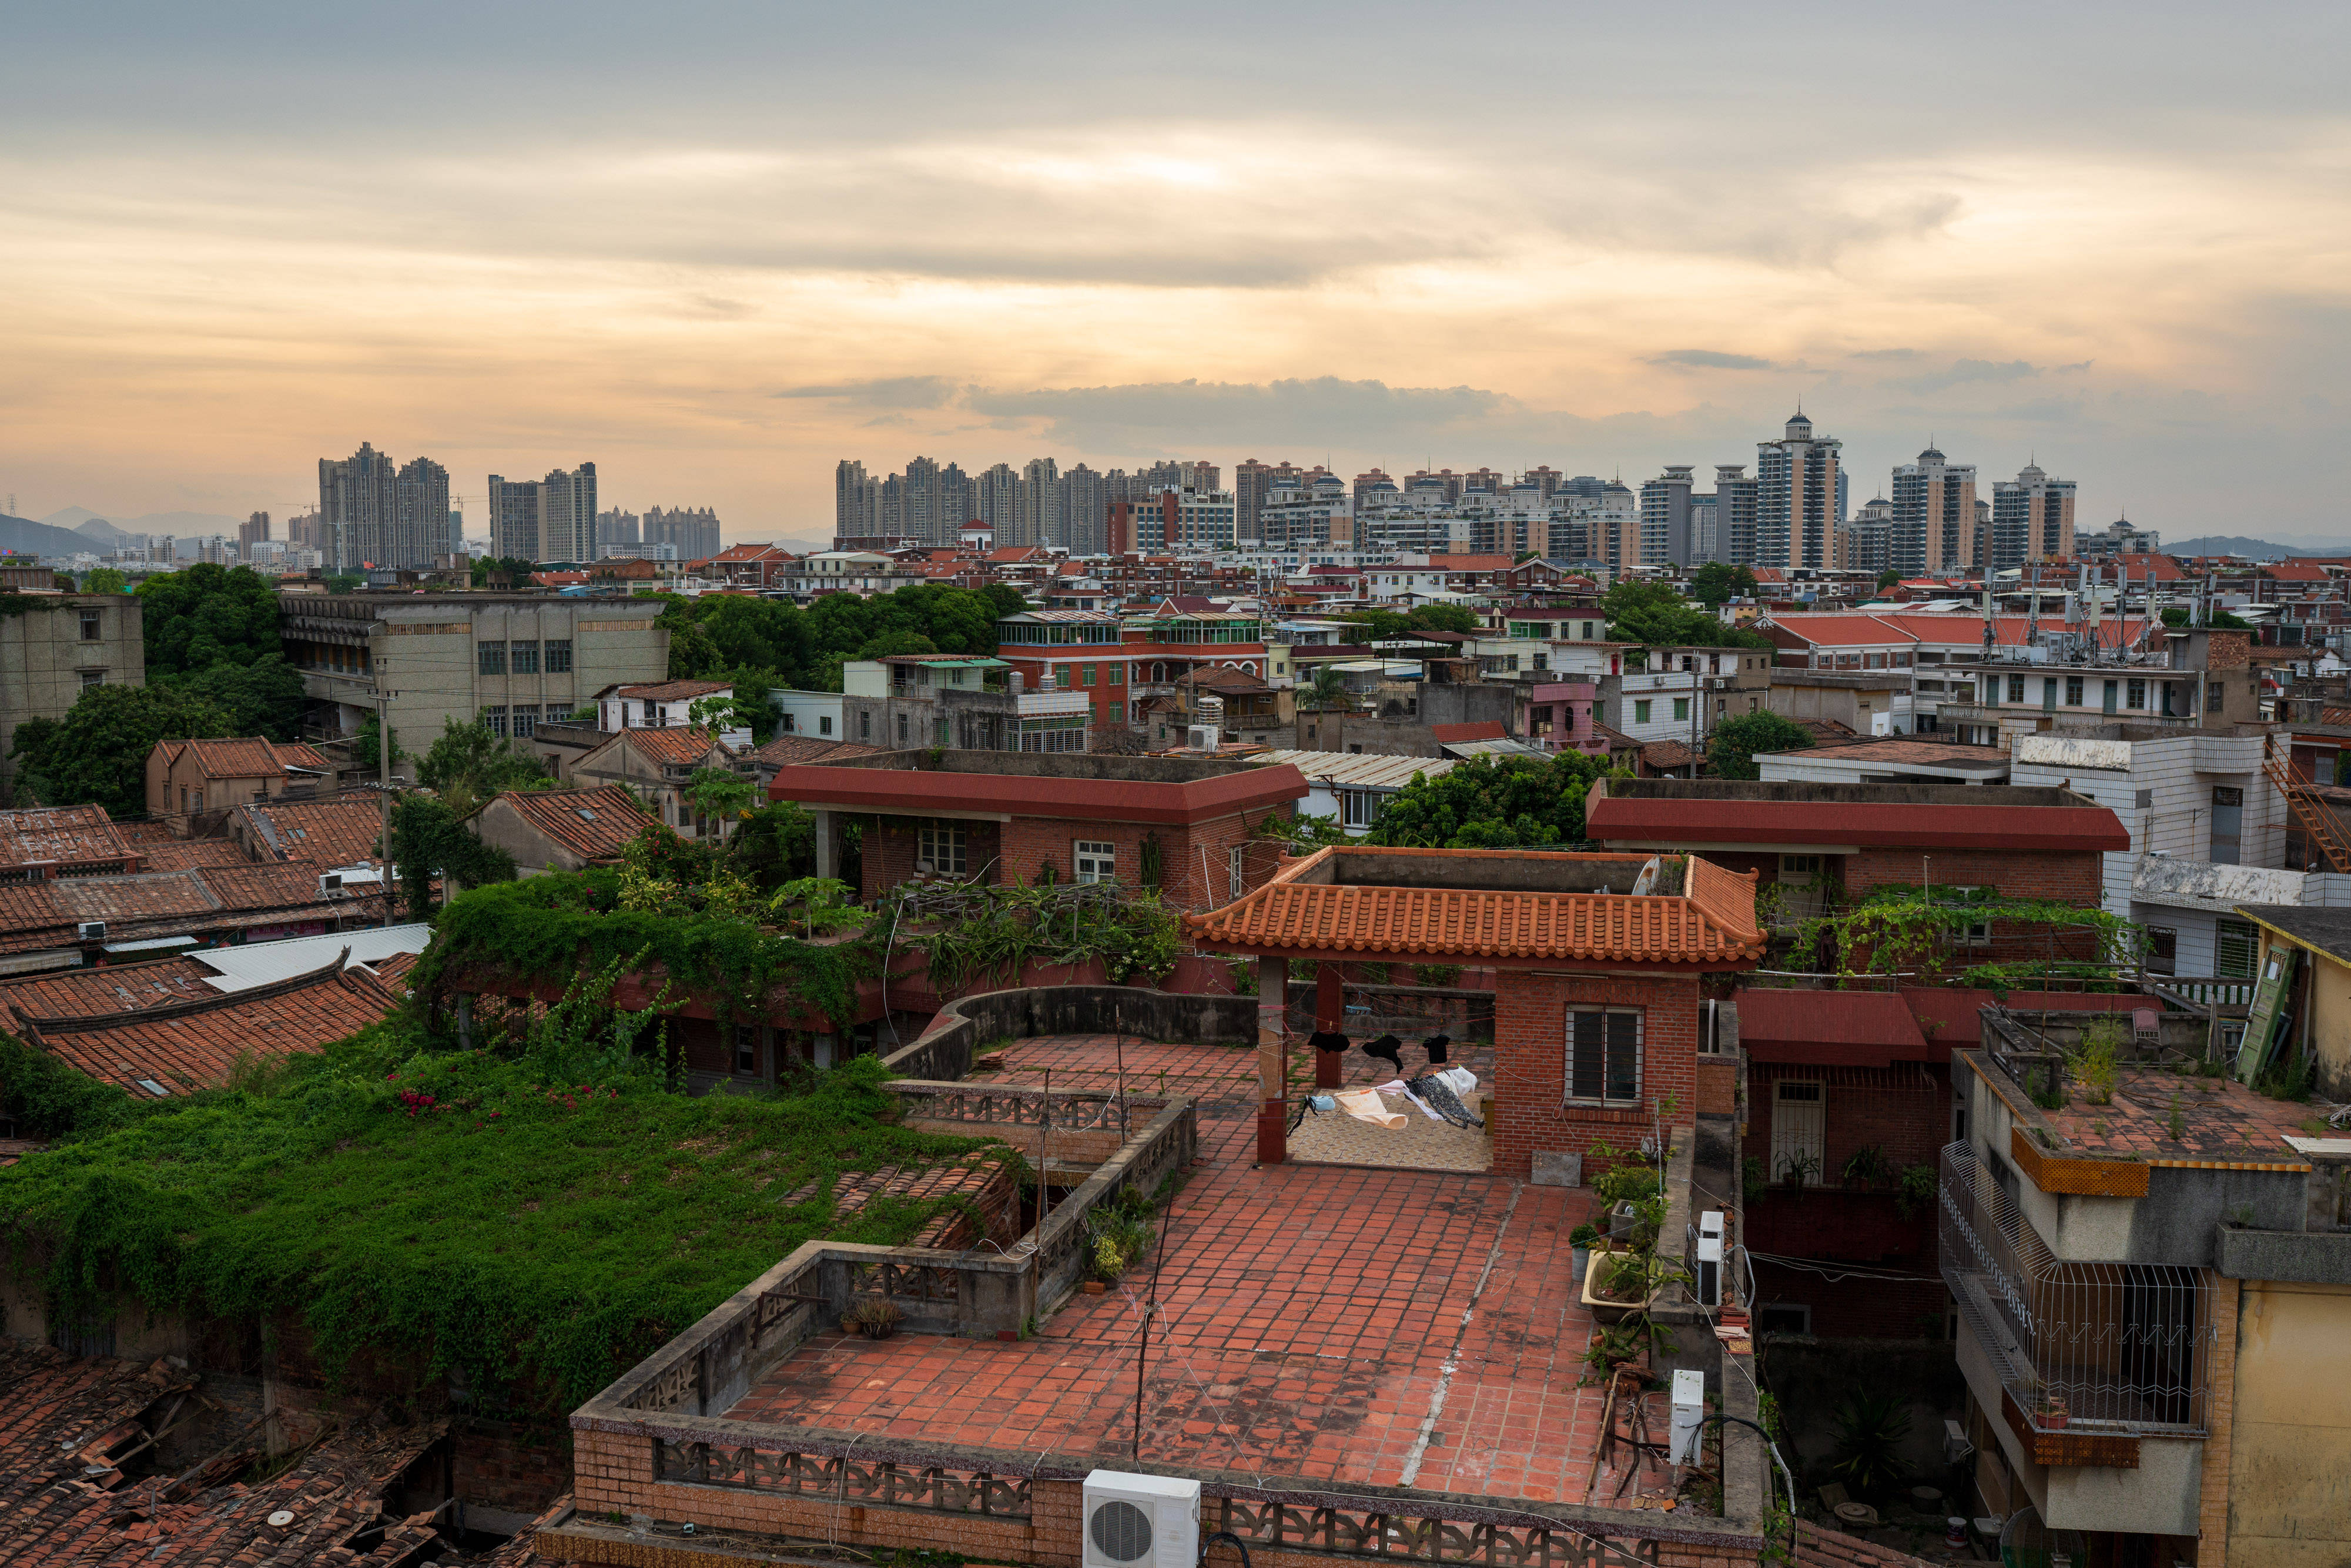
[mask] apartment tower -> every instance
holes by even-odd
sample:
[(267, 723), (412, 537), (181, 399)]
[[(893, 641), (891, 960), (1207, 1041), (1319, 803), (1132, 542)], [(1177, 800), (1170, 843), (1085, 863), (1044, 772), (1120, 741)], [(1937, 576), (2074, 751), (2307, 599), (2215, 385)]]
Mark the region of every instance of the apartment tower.
[(1907, 575), (1960, 573), (1980, 565), (1976, 536), (1976, 468), (1971, 465), (1950, 465), (1942, 452), (1931, 446), (1920, 452), (1914, 462), (1896, 466), (1892, 473), (1890, 550), (1892, 568)]
[(1834, 437), (1815, 436), (1812, 423), (1799, 411), (1786, 423), (1782, 438), (1759, 444), (1754, 567), (1833, 569), (1838, 562), (1838, 477), (1842, 443)]
[(1692, 505), (1693, 465), (1666, 465), (1660, 477), (1644, 483), (1640, 494), (1640, 564), (1687, 567), (1693, 560)]
[(2035, 562), (2069, 560), (2074, 556), (2075, 482), (2051, 478), (2036, 464), (2028, 464), (2014, 481), (1998, 481), (1994, 483), (1991, 528), (1992, 566), (1999, 570)]

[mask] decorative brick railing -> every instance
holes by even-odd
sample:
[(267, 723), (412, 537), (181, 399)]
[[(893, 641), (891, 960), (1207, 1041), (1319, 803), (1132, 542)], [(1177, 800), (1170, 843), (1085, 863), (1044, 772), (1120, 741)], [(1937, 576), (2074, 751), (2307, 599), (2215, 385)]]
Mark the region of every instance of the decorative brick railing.
[(950, 1469), (934, 1465), (905, 1466), (886, 1459), (861, 1463), (850, 1458), (796, 1452), (772, 1453), (756, 1448), (662, 1442), (654, 1448), (655, 1477), (658, 1480), (734, 1487), (797, 1496), (1013, 1519), (1029, 1518), (1031, 1488), (1026, 1476)]
[(1339, 1555), (1525, 1568), (1582, 1568), (1598, 1562), (1604, 1551), (1591, 1533), (1578, 1529), (1461, 1521), (1417, 1510), (1364, 1511), (1321, 1506), (1295, 1506), (1278, 1498), (1251, 1494), (1209, 1498), (1203, 1502), (1202, 1531), (1227, 1530), (1253, 1547), (1274, 1547)]
[(945, 1082), (900, 1080), (886, 1086), (901, 1102), (902, 1115), (908, 1121), (970, 1123), (977, 1127), (993, 1126), (1131, 1132), (1136, 1122), (1146, 1122), (1170, 1103), (1164, 1094), (1129, 1095), (1123, 1099), (1110, 1092), (1056, 1092), (1049, 1095), (1038, 1087), (993, 1082)]

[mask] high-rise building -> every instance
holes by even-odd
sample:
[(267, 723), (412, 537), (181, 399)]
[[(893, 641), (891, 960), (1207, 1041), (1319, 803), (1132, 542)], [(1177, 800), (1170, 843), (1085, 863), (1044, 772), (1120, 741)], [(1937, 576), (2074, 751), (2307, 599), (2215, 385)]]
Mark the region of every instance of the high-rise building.
[(1691, 512), (1691, 565), (1704, 564), (1719, 559), (1719, 534), (1718, 521), (1718, 497), (1711, 493), (1694, 493), (1689, 497)]
[(1717, 559), (1737, 565), (1756, 566), (1756, 528), (1758, 501), (1758, 480), (1744, 474), (1745, 465), (1716, 465), (1716, 502)]
[(987, 526), (997, 542), (1009, 543), (1015, 524), (1019, 476), (1009, 464), (999, 462), (982, 472), (974, 480), (973, 518)]
[(418, 457), (399, 469), (396, 478), (393, 533), (382, 542), (382, 555), (371, 558), (378, 567), (419, 568), (433, 566), (435, 556), (445, 551), (451, 509), (448, 471), (436, 462)]
[(1106, 553), (1109, 497), (1104, 476), (1081, 461), (1060, 477), (1057, 508), (1061, 520), (1061, 536), (1050, 542), (1062, 546), (1074, 555), (1097, 555)]
[(1897, 559), (1894, 503), (1885, 498), (1873, 498), (1850, 517), (1845, 528), (1848, 569), (1880, 574), (1888, 570), (1913, 570), (1900, 567)]
[(610, 550), (611, 547), (642, 543), (642, 520), (637, 514), (616, 507), (601, 512), (598, 520), (598, 536), (601, 548)]
[(1527, 471), (1520, 477), (1520, 484), (1532, 484), (1542, 499), (1549, 500), (1557, 491), (1565, 477), (1546, 465)]
[(862, 462), (843, 459), (836, 466), (836, 535), (842, 538), (867, 537), (882, 532), (880, 482), (868, 477)]
[(1013, 527), (1010, 538), (997, 537), (998, 545), (1039, 546), (1060, 542), (1062, 535), (1061, 478), (1057, 461), (1050, 457), (1040, 457), (1024, 464), (1016, 489)]
[(291, 516), (285, 520), (285, 538), (289, 548), (324, 551), (324, 528), (322, 515), (315, 509)]
[(1976, 468), (1971, 465), (1950, 465), (1942, 452), (1931, 446), (1920, 452), (1915, 461), (1893, 469), (1890, 505), (1890, 568), (1908, 575), (1962, 572), (1980, 564), (1976, 549)]
[(1257, 542), (1261, 537), (1259, 513), (1272, 485), (1281, 478), (1302, 478), (1306, 472), (1286, 460), (1277, 465), (1267, 465), (1252, 457), (1237, 465), (1235, 487), (1237, 539), (1244, 545)]
[(643, 517), (643, 544), (674, 546), (676, 559), (688, 561), (706, 559), (721, 552), (720, 524), (714, 509), (706, 507), (697, 509), (650, 507)]
[(1787, 422), (1782, 439), (1759, 443), (1754, 567), (1834, 569), (1838, 560), (1836, 502), (1841, 442), (1832, 437), (1815, 437), (1812, 423), (1799, 411)]
[(1687, 566), (1693, 561), (1692, 517), (1692, 465), (1665, 465), (1661, 477), (1646, 482), (1640, 491), (1639, 562), (1644, 565)]
[(392, 459), (365, 444), (348, 460), (319, 460), (319, 509), (324, 535), (323, 549), (328, 570), (339, 573), (358, 570), (361, 562), (374, 559), (373, 548), (380, 546), (396, 514), (395, 471)]
[(486, 476), (491, 553), (495, 558), (538, 562), (544, 559), (541, 545), (541, 497), (539, 484), (530, 481), (510, 482), (495, 474)]
[(238, 542), (241, 546), (269, 540), (271, 537), (271, 515), (266, 511), (254, 511), (239, 528)]
[(597, 476), (593, 463), (584, 462), (575, 471), (551, 470), (541, 483), (541, 538), (544, 561), (585, 564), (596, 559)]
[(461, 509), (452, 508), (447, 516), (446, 550), (453, 555), (465, 553), (464, 515)]
[(2076, 482), (2052, 478), (2035, 464), (2028, 464), (2014, 481), (1994, 482), (1991, 529), (1991, 568), (2001, 570), (2038, 562), (2072, 559), (2075, 552), (2074, 528)]
[(1355, 540), (1353, 498), (1345, 481), (1325, 472), (1309, 481), (1301, 477), (1287, 478), (1276, 484), (1268, 493), (1259, 509), (1260, 542), (1270, 549), (1352, 548)]

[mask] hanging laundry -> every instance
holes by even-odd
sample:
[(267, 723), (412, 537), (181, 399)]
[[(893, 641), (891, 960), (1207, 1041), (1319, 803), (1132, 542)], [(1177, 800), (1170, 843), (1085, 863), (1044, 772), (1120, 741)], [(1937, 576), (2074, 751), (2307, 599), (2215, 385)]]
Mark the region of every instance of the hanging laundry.
[(1339, 1092), (1332, 1096), (1340, 1110), (1356, 1119), (1390, 1130), (1401, 1129), (1407, 1119), (1401, 1113), (1387, 1111), (1376, 1090), (1363, 1089)]
[(1431, 1121), (1443, 1121), (1442, 1116), (1427, 1103), (1415, 1094), (1403, 1080), (1396, 1080), (1376, 1087), (1379, 1093), (1403, 1096)]
[(1447, 1063), (1450, 1039), (1448, 1035), (1438, 1033), (1425, 1039), (1422, 1044), (1428, 1061), (1433, 1066)]
[(1402, 1066), (1400, 1058), (1401, 1040), (1394, 1034), (1384, 1034), (1363, 1046), (1364, 1052), (1368, 1056), (1388, 1061), (1401, 1077)]
[(1343, 1052), (1350, 1043), (1348, 1037), (1343, 1032), (1319, 1030), (1310, 1037), (1309, 1043), (1315, 1051), (1333, 1053)]
[(1430, 1075), (1447, 1085), (1466, 1103), (1467, 1096), (1478, 1088), (1478, 1080), (1475, 1072), (1465, 1067), (1455, 1067)]
[(1449, 1084), (1438, 1076), (1423, 1074), (1407, 1082), (1405, 1088), (1417, 1099), (1424, 1102), (1447, 1122), (1464, 1128), (1483, 1128), (1483, 1121), (1467, 1109)]

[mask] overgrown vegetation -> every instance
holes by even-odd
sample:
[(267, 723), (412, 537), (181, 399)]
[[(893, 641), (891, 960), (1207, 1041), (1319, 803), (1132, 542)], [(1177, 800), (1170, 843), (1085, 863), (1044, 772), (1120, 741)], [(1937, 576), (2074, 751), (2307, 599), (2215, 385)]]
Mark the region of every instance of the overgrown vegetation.
[(1774, 753), (1812, 747), (1813, 741), (1811, 733), (1782, 716), (1766, 709), (1729, 718), (1716, 727), (1708, 744), (1707, 772), (1712, 777), (1729, 779), (1754, 780), (1760, 778), (1760, 767), (1752, 759), (1758, 753)]
[(946, 891), (909, 887), (895, 890), (900, 943), (923, 954), (933, 988), (942, 994), (997, 982), (1010, 984), (1029, 963), (1076, 965), (1099, 960), (1113, 985), (1166, 974), (1185, 950), (1177, 916), (1154, 891), (1104, 883), (1031, 887), (967, 885)]
[(1573, 849), (1585, 840), (1584, 801), (1593, 781), (1611, 772), (1604, 760), (1571, 750), (1547, 758), (1474, 757), (1437, 778), (1417, 775), (1387, 801), (1363, 843), (1416, 847)]
[[(1794, 953), (1813, 956), (1845, 977), (1909, 974), (1920, 984), (1950, 984), (2002, 990), (2026, 978), (2065, 977), (2112, 985), (2145, 951), (2145, 928), (2097, 907), (2009, 895), (1992, 888), (1885, 886), (1851, 905), (1796, 924), (1790, 937)], [(2044, 927), (2053, 946), (2062, 932), (2078, 932), (2090, 936), (2095, 956), (1972, 965), (1960, 961), (1976, 948), (1970, 933), (1992, 931), (1995, 923)]]
[(841, 1174), (959, 1159), (1015, 1163), (1011, 1150), (891, 1126), (879, 1061), (855, 1058), (790, 1095), (687, 1098), (663, 1089), (659, 1023), (610, 1008), (614, 963), (579, 985), (507, 1050), (434, 1052), (414, 1025), (399, 1016), (352, 1039), (243, 1077), (243, 1086), (155, 1104), (0, 1174), (0, 1220), (49, 1253), (44, 1282), (66, 1320), (106, 1311), (117, 1288), (149, 1308), (273, 1324), (289, 1315), (309, 1330), (329, 1372), (340, 1375), (363, 1347), (431, 1379), (454, 1371), (482, 1404), (568, 1409), (810, 1238), (903, 1244), (946, 1205), (883, 1197), (843, 1217), (831, 1196)]
[(398, 798), (393, 806), (392, 851), (412, 921), (429, 921), (434, 911), (432, 880), (436, 874), (451, 884), (448, 893), (515, 879), (517, 865), (510, 854), (483, 841), (462, 826), (445, 801), (414, 794)]
[(208, 698), (177, 685), (156, 684), (141, 686), (106, 684), (85, 690), (62, 718), (29, 717), (15, 729), (10, 755), (21, 764), (16, 786), (21, 804), (28, 798), (48, 805), (99, 804), (117, 819), (146, 816), (145, 762), (158, 740), (216, 737), (237, 734), (227, 714)]
[(434, 740), (418, 760), (416, 782), (440, 793), (452, 816), (463, 818), (502, 790), (551, 788), (553, 782), (540, 758), (522, 744), (495, 735), (480, 718), (463, 723), (454, 716), (445, 719), (443, 736)]

